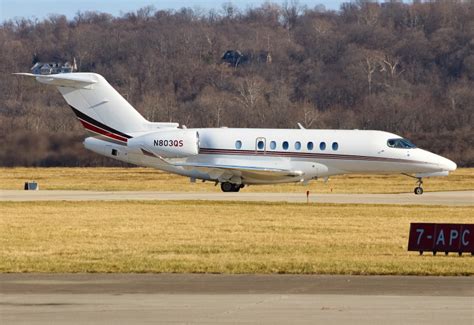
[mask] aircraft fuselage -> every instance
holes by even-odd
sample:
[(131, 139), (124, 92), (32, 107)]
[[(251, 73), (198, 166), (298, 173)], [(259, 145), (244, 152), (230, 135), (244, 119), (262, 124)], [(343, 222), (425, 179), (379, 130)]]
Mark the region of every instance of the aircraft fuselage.
[[(134, 164), (148, 166), (199, 179), (221, 181), (210, 170), (207, 174), (204, 167), (194, 169), (193, 166), (233, 166), (237, 169), (246, 166), (261, 168), (287, 170), (298, 173), (289, 175), (253, 175), (249, 173), (237, 181), (243, 184), (266, 184), (288, 182), (306, 182), (312, 179), (340, 174), (361, 173), (381, 173), (386, 174), (409, 173), (424, 175), (443, 175), (456, 169), (456, 164), (448, 159), (416, 147), (390, 147), (388, 141), (392, 139), (402, 139), (401, 137), (391, 133), (380, 131), (352, 130), (273, 129), (272, 129), (202, 128), (204, 129), (186, 129), (187, 132), (194, 132), (198, 135), (197, 153), (186, 157), (164, 159), (159, 155), (153, 155), (153, 147), (163, 145), (180, 148), (187, 139), (175, 138), (160, 140), (149, 137), (153, 144), (141, 143), (134, 147), (110, 143), (95, 139), (88, 138), (85, 142), (87, 148), (110, 157)], [(113, 147), (117, 150), (112, 156)], [(144, 151), (140, 149), (152, 147)]]

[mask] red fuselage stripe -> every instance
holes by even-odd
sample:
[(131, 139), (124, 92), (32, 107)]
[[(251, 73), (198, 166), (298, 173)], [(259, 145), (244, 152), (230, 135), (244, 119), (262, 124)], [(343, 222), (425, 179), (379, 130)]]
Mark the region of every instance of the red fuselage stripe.
[(128, 139), (124, 137), (110, 132), (97, 127), (90, 123), (79, 118), (78, 117), (79, 120), (86, 129), (93, 132), (116, 140), (121, 141), (126, 143)]

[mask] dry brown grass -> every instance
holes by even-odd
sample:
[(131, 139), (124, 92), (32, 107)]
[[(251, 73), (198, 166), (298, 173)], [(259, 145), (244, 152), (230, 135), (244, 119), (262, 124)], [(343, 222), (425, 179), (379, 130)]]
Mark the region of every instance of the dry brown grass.
[[(151, 168), (0, 168), (0, 189), (22, 189), (25, 181), (30, 180), (38, 181), (41, 189), (58, 190), (95, 190), (106, 191), (129, 190), (180, 191), (220, 191), (220, 187), (215, 187), (213, 183), (190, 183), (188, 178), (165, 173)], [(307, 190), (316, 193), (393, 193), (412, 192), (415, 185), (414, 180), (402, 175), (349, 175), (332, 177), (327, 184), (321, 181), (313, 181), (307, 186), (296, 184), (289, 184), (258, 186), (251, 186), (243, 190), (250, 192), (303, 192)], [(436, 177), (425, 179), (425, 191), (474, 190), (474, 169), (463, 168), (457, 170), (448, 177)]]
[(407, 252), (407, 241), (410, 222), (472, 222), (474, 215), (473, 207), (394, 206), (384, 205), (348, 205), (269, 203), (205, 202), (154, 202), (150, 201), (110, 202), (0, 202), (0, 272), (195, 272), (240, 273), (297, 273), (474, 275), (474, 258), (466, 255), (433, 256)]

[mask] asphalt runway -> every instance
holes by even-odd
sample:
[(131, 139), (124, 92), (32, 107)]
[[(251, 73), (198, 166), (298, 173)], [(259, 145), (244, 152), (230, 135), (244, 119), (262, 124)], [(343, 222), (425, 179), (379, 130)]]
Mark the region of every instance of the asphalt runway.
[[(237, 193), (207, 192), (162, 192), (140, 191), (117, 191), (113, 192), (85, 191), (70, 191), (48, 190), (33, 191), (15, 190), (0, 190), (0, 201), (78, 201), (101, 200), (111, 201), (118, 200), (202, 200), (278, 202), (306, 202), (305, 190), (300, 193), (254, 193), (244, 191)], [(468, 206), (474, 205), (474, 191), (454, 191), (450, 192), (426, 192), (422, 195), (414, 195), (413, 193), (391, 194), (310, 194), (309, 201), (314, 203), (363, 204), (390, 204), (413, 205), (435, 205)]]
[(354, 276), (296, 275), (220, 275), (198, 274), (0, 274), (0, 324), (57, 324), (112, 323), (116, 324), (135, 323), (179, 323), (212, 324), (232, 323), (301, 324), (327, 323), (376, 324), (440, 324), (451, 323), (472, 325), (474, 321), (474, 277)]

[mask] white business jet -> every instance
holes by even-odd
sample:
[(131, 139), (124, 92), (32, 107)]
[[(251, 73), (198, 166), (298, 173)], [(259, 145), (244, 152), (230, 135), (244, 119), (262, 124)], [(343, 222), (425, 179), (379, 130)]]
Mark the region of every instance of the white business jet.
[(199, 128), (189, 129), (176, 123), (149, 122), (139, 113), (100, 75), (93, 73), (66, 73), (50, 75), (35, 75), (27, 73), (18, 73), (36, 78), (41, 83), (56, 86), (86, 130), (94, 134), (84, 140), (84, 146), (93, 152), (131, 164), (146, 166), (189, 177), (194, 181), (198, 179), (220, 183), (223, 192), (237, 192), (246, 185), (306, 182), (319, 178), (326, 179), (333, 175), (357, 173), (374, 174), (406, 174), (417, 179), (417, 186), (414, 191), (418, 195), (423, 193), (422, 177), (446, 176), (457, 167), (454, 162), (438, 155), (418, 148), (408, 140), (388, 132), (368, 130), (328, 130), (305, 129), (300, 125), (298, 129)]

